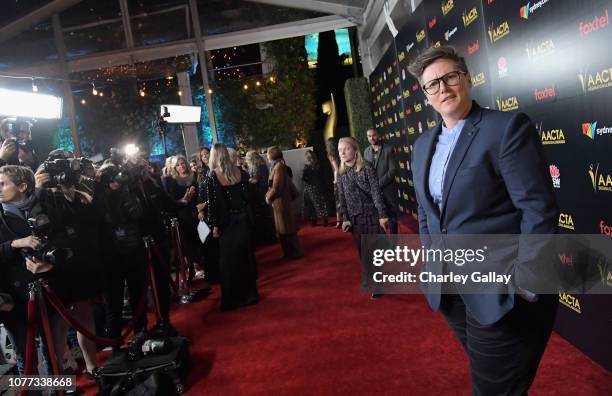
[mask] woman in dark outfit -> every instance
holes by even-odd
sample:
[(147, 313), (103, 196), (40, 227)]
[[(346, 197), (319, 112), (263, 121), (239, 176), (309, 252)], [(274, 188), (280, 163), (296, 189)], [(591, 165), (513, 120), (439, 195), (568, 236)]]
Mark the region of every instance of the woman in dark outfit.
[[(362, 158), (357, 141), (349, 136), (340, 139), (338, 149), (341, 161), (337, 183), (340, 213), (343, 219), (342, 228), (344, 232), (352, 231), (353, 238), (358, 250), (362, 264), (362, 287), (370, 286), (372, 279), (373, 269), (369, 255), (369, 249), (366, 245), (364, 252), (362, 248), (362, 235), (383, 234), (388, 226), (388, 220), (376, 173), (372, 166)], [(375, 289), (371, 296), (376, 299), (378, 295)]]
[(261, 246), (271, 244), (276, 242), (276, 232), (274, 224), (274, 219), (271, 207), (265, 202), (265, 197), (268, 187), (269, 170), (263, 158), (255, 151), (248, 151), (245, 158), (248, 169), (251, 196), (250, 201), (253, 211), (255, 227), (255, 232), (254, 239), (257, 246)]
[(208, 201), (206, 209), (208, 223), (212, 230), (212, 237), (219, 239), (219, 254), (221, 293), (222, 292), (220, 309), (226, 311), (257, 303), (259, 299), (256, 282), (256, 266), (254, 250), (251, 240), (252, 227), (250, 210), (248, 202), (248, 175), (233, 164), (226, 147), (222, 144), (215, 144), (211, 152), (210, 164), (212, 171), (206, 181)]
[(307, 151), (305, 154), (305, 165), (303, 170), (302, 177), (304, 192), (303, 212), (306, 219), (310, 221), (313, 226), (317, 224), (317, 217), (322, 217), (323, 226), (328, 226), (328, 216), (329, 216), (326, 199), (323, 193), (323, 189), (321, 185), (322, 175), (318, 161), (313, 151)]

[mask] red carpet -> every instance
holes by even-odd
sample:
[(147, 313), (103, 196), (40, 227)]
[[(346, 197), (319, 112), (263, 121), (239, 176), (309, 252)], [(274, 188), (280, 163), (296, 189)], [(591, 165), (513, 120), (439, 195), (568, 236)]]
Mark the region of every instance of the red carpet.
[[(387, 296), (375, 301), (359, 291), (359, 272), (357, 255), (350, 236), (332, 228), (306, 227), (299, 232), (306, 255), (306, 259), (290, 262), (282, 261), (280, 247), (275, 245), (258, 251), (260, 304), (228, 313), (218, 311), (219, 291), (215, 290), (206, 300), (173, 308), (173, 321), (180, 332), (192, 341), (191, 354), (194, 363), (188, 379), (188, 395), (319, 395), (342, 394), (365, 395), (470, 395), (470, 383), (467, 359), (440, 315), (431, 311), (421, 295)], [(530, 395), (612, 395), (612, 376), (554, 333)], [(89, 382), (82, 385), (89, 395), (95, 393), (95, 385)]]

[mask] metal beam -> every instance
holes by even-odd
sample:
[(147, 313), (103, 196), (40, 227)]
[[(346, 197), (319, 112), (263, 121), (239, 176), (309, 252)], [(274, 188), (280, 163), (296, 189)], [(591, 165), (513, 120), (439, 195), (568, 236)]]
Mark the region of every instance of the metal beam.
[(37, 9), (23, 17), (6, 25), (0, 29), (0, 43), (18, 35), (19, 34), (40, 22), (49, 18), (53, 15), (62, 11), (82, 1), (83, 0), (55, 0), (50, 3)]
[[(202, 32), (199, 19), (199, 13), (196, 0), (189, 0), (189, 7), (192, 18), (193, 27), (198, 56), (203, 84), (203, 93), (206, 100), (207, 106), (209, 125), (211, 129), (214, 144), (219, 143), (213, 104), (208, 77), (207, 56), (206, 58), (205, 47), (201, 32)], [(186, 146), (186, 154), (188, 149)], [(197, 141), (197, 135), (196, 137), (196, 143)]]
[(301, 0), (297, 1), (279, 0), (246, 0), (246, 1), (264, 4), (308, 10), (354, 18), (361, 17), (364, 8), (355, 6), (342, 4), (334, 2), (318, 0)]
[[(206, 51), (299, 36), (346, 27), (357, 26), (347, 18), (336, 16), (322, 17), (259, 28), (203, 37), (204, 47)], [(164, 44), (138, 47), (131, 49), (125, 49), (86, 56), (74, 58), (68, 61), (68, 68), (70, 73), (97, 69), (107, 67), (118, 66), (135, 62), (143, 62), (183, 55), (197, 53), (198, 49), (195, 38)], [(4, 72), (19, 75), (46, 77), (58, 77), (62, 75), (58, 62), (54, 61), (3, 71)]]
[(134, 42), (132, 33), (130, 17), (128, 5), (126, 0), (119, 0), (121, 12), (121, 16), (124, 33), (126, 41), (126, 48), (134, 48)]
[(68, 113), (73, 144), (74, 153), (76, 157), (80, 157), (80, 146), (77, 129), (75, 105), (74, 104), (74, 99), (69, 79), (67, 63), (65, 55), (66, 49), (61, 30), (61, 26), (59, 14), (53, 14), (52, 19), (55, 43), (63, 79), (62, 83), (63, 93), (63, 99), (66, 103), (66, 108)]

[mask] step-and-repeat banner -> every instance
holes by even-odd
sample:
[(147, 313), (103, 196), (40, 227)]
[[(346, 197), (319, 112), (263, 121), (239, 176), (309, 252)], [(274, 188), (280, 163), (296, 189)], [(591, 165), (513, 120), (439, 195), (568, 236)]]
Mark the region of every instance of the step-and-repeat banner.
[[(416, 217), (416, 207), (410, 163), (413, 144), (422, 132), (437, 125), (439, 118), (426, 99), (416, 80), (409, 75), (406, 67), (422, 50), (430, 46), (451, 45), (466, 59), (471, 74), (473, 98), (482, 106), (504, 111), (519, 111), (528, 114), (538, 129), (560, 208), (559, 231), (563, 233), (604, 234), (612, 237), (612, 53), (611, 0), (549, 0), (529, 1), (477, 0), (425, 0), (414, 12), (370, 77), (374, 123), (386, 141), (395, 147), (400, 169), (397, 179), (399, 184), (400, 212)], [(560, 303), (556, 331), (608, 370), (612, 370), (612, 295), (574, 295), (559, 293)], [(612, 263), (602, 263), (599, 267), (602, 284), (612, 288)], [(564, 257), (563, 261), (570, 266), (577, 264), (572, 257)]]

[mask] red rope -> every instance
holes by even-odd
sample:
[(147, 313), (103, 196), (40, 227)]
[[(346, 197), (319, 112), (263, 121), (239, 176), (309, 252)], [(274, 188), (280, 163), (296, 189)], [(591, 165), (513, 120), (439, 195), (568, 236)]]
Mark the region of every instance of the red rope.
[(171, 276), (168, 264), (164, 261), (157, 245), (153, 244), (152, 243), (152, 248), (160, 264), (163, 273), (169, 282), (175, 294), (178, 294), (177, 284), (176, 286)]
[(154, 308), (158, 324), (161, 322), (161, 313), (159, 303), (159, 296), (157, 288), (155, 273), (154, 273), (151, 250), (151, 243), (148, 243), (146, 251), (146, 255), (148, 270), (154, 301)]
[[(47, 345), (48, 357), (50, 362), (53, 375), (62, 375), (59, 369), (55, 347), (53, 340), (53, 336), (49, 320), (47, 308), (45, 301), (41, 298), (42, 292), (40, 290), (39, 299), (40, 299), (39, 306), (40, 314), (44, 336), (46, 347)], [(65, 391), (58, 389), (56, 391), (59, 396), (63, 396)]]

